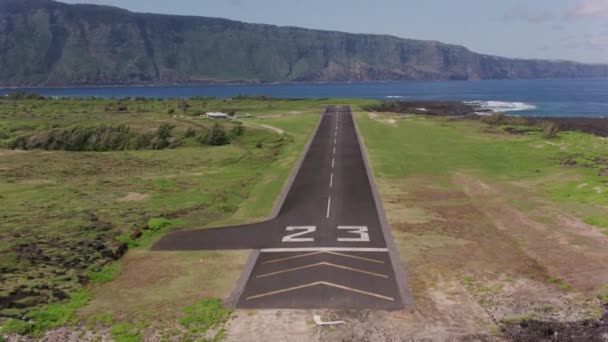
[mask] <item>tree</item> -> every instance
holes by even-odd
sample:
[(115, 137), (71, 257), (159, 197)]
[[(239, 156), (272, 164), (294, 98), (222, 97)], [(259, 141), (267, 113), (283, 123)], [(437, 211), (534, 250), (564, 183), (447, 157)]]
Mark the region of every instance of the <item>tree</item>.
[(211, 130), (207, 139), (206, 140), (209, 145), (214, 146), (220, 146), (230, 144), (230, 139), (228, 135), (226, 133), (224, 129), (223, 125), (220, 124), (216, 122), (213, 126)]
[(181, 110), (183, 115), (185, 115), (187, 111), (190, 106), (184, 99), (179, 99), (177, 105), (180, 110)]

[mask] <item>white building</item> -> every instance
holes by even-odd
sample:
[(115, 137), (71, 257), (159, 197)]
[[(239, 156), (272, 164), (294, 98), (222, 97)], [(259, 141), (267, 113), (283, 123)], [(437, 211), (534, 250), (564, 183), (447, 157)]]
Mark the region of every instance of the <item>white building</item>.
[(228, 114), (219, 112), (209, 112), (205, 114), (206, 117), (210, 119), (226, 119), (228, 118)]

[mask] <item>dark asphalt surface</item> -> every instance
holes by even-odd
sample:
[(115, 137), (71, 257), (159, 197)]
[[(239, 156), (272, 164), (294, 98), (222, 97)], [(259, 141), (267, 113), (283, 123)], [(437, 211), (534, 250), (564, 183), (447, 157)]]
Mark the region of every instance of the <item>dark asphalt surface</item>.
[(316, 134), (278, 214), (274, 220), (254, 224), (220, 228), (178, 231), (168, 234), (153, 246), (153, 250), (196, 250), (261, 249), (261, 254), (236, 306), (247, 308), (291, 308), (398, 309), (403, 308), (383, 234), (352, 116), (349, 107), (332, 107), (326, 109)]

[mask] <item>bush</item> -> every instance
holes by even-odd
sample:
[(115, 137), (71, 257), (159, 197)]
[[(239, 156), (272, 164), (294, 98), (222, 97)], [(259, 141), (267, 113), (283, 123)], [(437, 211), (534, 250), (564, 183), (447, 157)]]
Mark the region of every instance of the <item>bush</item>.
[(205, 138), (206, 143), (212, 146), (220, 146), (230, 144), (230, 138), (226, 133), (224, 129), (223, 125), (216, 122), (213, 126), (206, 139)]
[(131, 131), (127, 125), (109, 126), (104, 125), (91, 127), (77, 126), (70, 129), (43, 131), (39, 131), (27, 136), (20, 136), (8, 142), (8, 147), (12, 149), (18, 149), (31, 150), (35, 149), (54, 150), (77, 151), (117, 151), (133, 149), (162, 149), (178, 145), (179, 141), (172, 139), (172, 132), (175, 126), (164, 123), (154, 132), (136, 133)]
[(155, 232), (159, 231), (159, 230), (167, 228), (175, 224), (177, 222), (164, 218), (153, 218), (148, 221), (147, 226), (148, 229)]
[(184, 135), (185, 138), (191, 138), (196, 136), (196, 130), (190, 127), (186, 130), (186, 131)]
[(4, 131), (0, 131), (0, 140), (6, 139), (10, 138), (9, 134)]
[(231, 133), (232, 136), (240, 136), (244, 134), (245, 132), (245, 127), (241, 124), (235, 124), (237, 125), (233, 126)]
[(549, 139), (557, 137), (559, 132), (559, 127), (556, 123), (547, 121), (541, 124), (541, 126), (543, 131), (542, 136), (545, 138)]
[(504, 114), (500, 113), (494, 113), (496, 114), (486, 115), (481, 117), (481, 122), (491, 125), (504, 125), (521, 126), (525, 126), (530, 125), (530, 121), (527, 118), (519, 116), (508, 116)]

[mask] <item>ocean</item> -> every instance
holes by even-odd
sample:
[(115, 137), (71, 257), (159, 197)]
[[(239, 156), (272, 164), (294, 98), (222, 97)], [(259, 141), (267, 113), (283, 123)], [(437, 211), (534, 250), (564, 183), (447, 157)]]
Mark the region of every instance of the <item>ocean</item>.
[(513, 115), (571, 117), (608, 117), (608, 79), (544, 79), (540, 80), (495, 80), (473, 81), (416, 81), (392, 82), (328, 83), (268, 84), (230, 85), (161, 86), (76, 87), (46, 88), (0, 89), (0, 96), (17, 91), (35, 92), (43, 95), (57, 97), (134, 97), (139, 96), (155, 98), (182, 97), (220, 97), (225, 98), (241, 95), (262, 95), (283, 98), (364, 98), (384, 100), (443, 100), (473, 102), (491, 110), (507, 112)]

